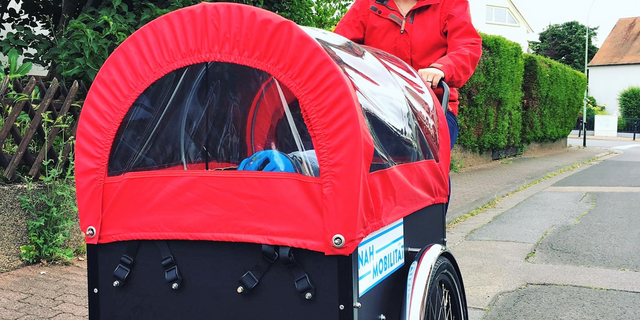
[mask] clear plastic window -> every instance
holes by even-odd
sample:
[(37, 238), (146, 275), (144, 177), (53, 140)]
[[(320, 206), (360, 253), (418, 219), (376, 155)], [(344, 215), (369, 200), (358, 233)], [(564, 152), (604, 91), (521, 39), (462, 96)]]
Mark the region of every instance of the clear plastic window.
[(431, 97), (415, 72), (399, 59), (382, 51), (367, 47), (357, 45), (337, 35), (311, 29), (304, 29), (309, 33), (321, 44), (352, 82), (363, 111), (365, 120), (373, 140), (374, 150), (370, 172), (381, 170), (405, 163), (434, 159), (433, 150), (438, 150), (436, 118)]
[(242, 161), (261, 151), (268, 150), (276, 151), (292, 161), (297, 161), (296, 172), (317, 177), (319, 173), (312, 142), (297, 99), (288, 88), (266, 72), (249, 67), (230, 63), (211, 62), (187, 66), (167, 74), (147, 88), (135, 101), (124, 118), (115, 137), (109, 160), (108, 175), (113, 176), (135, 171), (168, 170), (237, 170)]

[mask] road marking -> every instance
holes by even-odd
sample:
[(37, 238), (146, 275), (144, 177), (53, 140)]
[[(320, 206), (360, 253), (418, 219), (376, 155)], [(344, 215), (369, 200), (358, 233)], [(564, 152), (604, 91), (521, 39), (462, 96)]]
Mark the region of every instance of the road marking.
[(639, 147), (640, 145), (640, 144), (635, 144), (631, 145), (627, 145), (614, 147), (613, 149), (622, 150), (631, 149), (629, 148)]
[(572, 186), (570, 187), (550, 187), (544, 190), (546, 191), (561, 192), (610, 192), (631, 193), (640, 193), (640, 187), (606, 187), (584, 186)]

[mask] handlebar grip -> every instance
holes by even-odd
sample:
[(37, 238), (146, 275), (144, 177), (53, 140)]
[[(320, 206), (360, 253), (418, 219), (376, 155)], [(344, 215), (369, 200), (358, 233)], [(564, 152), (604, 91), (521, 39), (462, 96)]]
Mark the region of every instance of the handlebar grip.
[(449, 97), (450, 95), (450, 89), (449, 87), (445, 82), (443, 78), (441, 78), (437, 86), (443, 89), (443, 94), (441, 104), (445, 115), (448, 108)]

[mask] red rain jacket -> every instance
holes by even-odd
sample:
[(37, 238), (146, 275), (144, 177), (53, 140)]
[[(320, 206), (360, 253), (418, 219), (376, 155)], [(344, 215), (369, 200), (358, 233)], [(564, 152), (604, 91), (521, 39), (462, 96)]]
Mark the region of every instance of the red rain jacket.
[(482, 39), (472, 24), (467, 0), (420, 0), (407, 14), (404, 18), (393, 0), (357, 0), (336, 27), (335, 32), (357, 43), (381, 49), (398, 57), (418, 70), (432, 66), (443, 71), (448, 85), (452, 88), (450, 97), (449, 110), (457, 115), (458, 107), (458, 93), (454, 88), (459, 88), (466, 83), (473, 73), (479, 61), (482, 51)]

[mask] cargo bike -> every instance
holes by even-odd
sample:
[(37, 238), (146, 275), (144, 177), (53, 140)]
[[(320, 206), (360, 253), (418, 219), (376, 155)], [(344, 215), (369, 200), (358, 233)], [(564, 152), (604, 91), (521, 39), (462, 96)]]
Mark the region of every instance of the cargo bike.
[(77, 132), (76, 177), (80, 223), (87, 241), (89, 319), (467, 319), (466, 299), (460, 271), (452, 254), (446, 248), (445, 207), (449, 191), (449, 138), (442, 105), (411, 67), (390, 54), (351, 42), (327, 31), (299, 26), (275, 14), (248, 6), (224, 3), (206, 4), (185, 8), (156, 19), (133, 34), (110, 56), (96, 77), (84, 105)]

